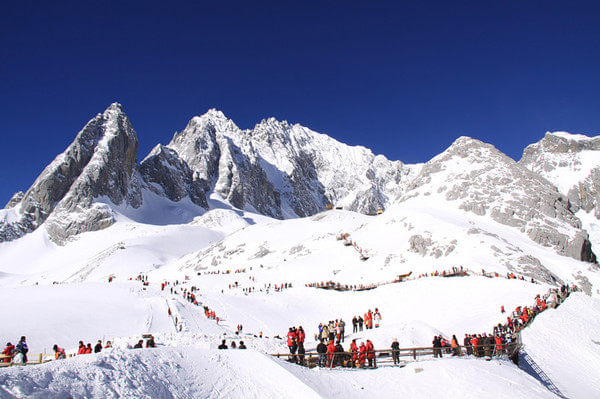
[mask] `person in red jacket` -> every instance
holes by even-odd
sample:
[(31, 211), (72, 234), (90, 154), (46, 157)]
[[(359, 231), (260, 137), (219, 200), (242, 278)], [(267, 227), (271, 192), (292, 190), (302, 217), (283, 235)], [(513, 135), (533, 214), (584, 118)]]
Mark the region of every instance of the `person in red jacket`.
[(472, 338), (471, 339), (471, 345), (473, 349), (473, 352), (475, 356), (479, 356), (479, 349), (478, 344), (479, 346), (479, 341), (476, 334), (473, 334)]
[(77, 355), (85, 354), (86, 352), (86, 348), (83, 342), (84, 341), (79, 341), (79, 343)]
[(368, 341), (367, 339), (366, 346), (368, 365), (370, 368), (374, 367), (374, 357), (375, 359), (374, 347), (373, 343), (369, 340)]
[(297, 339), (298, 343), (304, 343), (305, 339), (305, 333), (302, 326), (300, 326), (297, 331)]
[(297, 339), (297, 335), (296, 332), (295, 327), (290, 327), (288, 332), (287, 335), (287, 344), (290, 351), (292, 354), (293, 341)]
[(358, 359), (358, 347), (356, 343), (356, 339), (353, 339), (353, 340), (350, 345), (350, 347), (352, 354), (352, 361), (355, 366)]
[(13, 353), (15, 349), (15, 346), (9, 342), (8, 342), (5, 349), (3, 350), (2, 354), (8, 357), (6, 357), (1, 360), (5, 363), (10, 363), (12, 360)]
[(93, 353), (93, 347), (92, 349), (91, 343), (88, 343), (85, 349), (85, 354), (89, 354)]
[(498, 335), (496, 335), (494, 339), (495, 339), (496, 349), (496, 354), (498, 354), (498, 355), (503, 353), (503, 345), (502, 338)]
[(55, 352), (55, 360), (64, 359), (66, 359), (66, 354), (63, 348), (57, 347), (59, 346), (55, 344), (53, 347), (53, 349)]
[(330, 341), (327, 347), (327, 361), (330, 368), (333, 367), (333, 359), (335, 351), (335, 345), (333, 341)]
[(366, 347), (364, 342), (361, 342), (359, 349), (359, 354), (358, 358), (359, 364), (360, 367), (364, 367), (366, 359)]

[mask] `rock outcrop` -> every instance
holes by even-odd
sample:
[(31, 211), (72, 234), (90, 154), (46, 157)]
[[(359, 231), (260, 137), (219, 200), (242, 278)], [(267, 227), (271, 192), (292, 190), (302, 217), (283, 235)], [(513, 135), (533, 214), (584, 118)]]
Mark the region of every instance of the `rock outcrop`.
[(537, 143), (529, 145), (524, 151), (519, 164), (531, 171), (543, 176), (557, 186), (562, 193), (566, 194), (570, 202), (572, 210), (576, 212), (581, 209), (587, 212), (593, 212), (596, 218), (600, 220), (600, 136), (591, 137), (560, 132), (547, 133), (543, 139)]
[(398, 200), (403, 201), (422, 196), (437, 196), (456, 205), (460, 209), (480, 215), (487, 215), (499, 223), (517, 228), (539, 244), (554, 248), (558, 253), (587, 262), (595, 262), (596, 258), (592, 250), (587, 232), (581, 229), (581, 222), (573, 213), (568, 198), (546, 179), (522, 166), (490, 145), (467, 137), (461, 137), (455, 141), (451, 147), (425, 164), (417, 177), (410, 182), (406, 193)]

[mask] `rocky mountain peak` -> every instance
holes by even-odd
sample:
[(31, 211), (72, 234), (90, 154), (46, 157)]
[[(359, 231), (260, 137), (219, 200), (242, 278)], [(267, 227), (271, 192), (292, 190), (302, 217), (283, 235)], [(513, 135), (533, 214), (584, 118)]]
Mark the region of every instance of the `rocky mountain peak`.
[(527, 146), (519, 163), (523, 167), (544, 177), (557, 186), (560, 192), (567, 195), (574, 212), (582, 209), (587, 212), (594, 212), (596, 218), (600, 219), (600, 166), (598, 160), (600, 156), (600, 136), (591, 137), (563, 132), (546, 133), (542, 141)]
[(16, 207), (18, 215), (17, 220), (0, 226), (0, 241), (14, 239), (38, 228), (42, 223), (46, 223), (51, 239), (60, 242), (77, 233), (105, 227), (113, 222), (110, 211), (101, 207), (92, 205), (95, 198), (105, 197), (117, 205), (122, 203), (127, 196), (129, 181), (136, 165), (138, 144), (137, 136), (121, 105), (115, 102), (103, 112), (88, 122), (78, 134), (72, 144), (46, 168), (22, 197)]
[(557, 252), (580, 260), (595, 261), (587, 233), (581, 229), (581, 221), (573, 214), (566, 196), (560, 194), (552, 183), (520, 165), (491, 145), (472, 138), (460, 137), (448, 149), (425, 164), (419, 174), (411, 181), (407, 190), (399, 201), (405, 201), (423, 197), (437, 198), (453, 203), (457, 208), (482, 216), (487, 215), (497, 222), (517, 228), (538, 243), (555, 248)]
[(578, 134), (573, 134), (566, 132), (547, 132), (542, 140), (537, 143), (531, 144), (524, 150), (523, 157), (524, 158), (530, 157), (532, 153), (545, 152), (558, 154), (559, 153), (576, 153), (584, 151), (600, 151), (600, 136), (596, 137), (590, 137)]

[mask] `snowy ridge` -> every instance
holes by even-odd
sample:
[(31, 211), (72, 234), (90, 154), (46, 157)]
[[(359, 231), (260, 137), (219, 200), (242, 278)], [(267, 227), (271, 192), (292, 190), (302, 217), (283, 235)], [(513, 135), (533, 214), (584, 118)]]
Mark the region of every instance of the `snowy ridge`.
[[(475, 358), (420, 360), (403, 368), (384, 367), (374, 370), (306, 369), (265, 355), (288, 350), (284, 337), (289, 327), (303, 325), (307, 333), (306, 350), (315, 350), (318, 324), (341, 318), (348, 324), (344, 349), (352, 339), (373, 341), (377, 349), (387, 349), (395, 337), (403, 348), (430, 346), (433, 335), (450, 336), (486, 332), (506, 318), (499, 307), (531, 306), (535, 296), (569, 283), (582, 289), (558, 308), (541, 313), (522, 335), (528, 353), (566, 397), (599, 397), (597, 372), (600, 362), (598, 351), (600, 273), (593, 250), (599, 241), (593, 184), (579, 183), (579, 206), (550, 179), (555, 171), (580, 178), (584, 169), (594, 178), (595, 139), (552, 133), (525, 152), (531, 155), (516, 163), (489, 144), (465, 137), (425, 164), (411, 165), (390, 161), (362, 147), (350, 147), (304, 127), (268, 118), (249, 130), (241, 130), (219, 110), (195, 118), (166, 146), (157, 146), (140, 164), (136, 164), (137, 136), (117, 103), (87, 124), (71, 146), (36, 181), (26, 194), (16, 195), (8, 208), (0, 211), (0, 301), (19, 305), (6, 307), (0, 335), (9, 343), (26, 334), (32, 353), (48, 353), (55, 343), (73, 353), (79, 341), (114, 340), (115, 349), (38, 366), (6, 368), (0, 375), (0, 396), (5, 397), (348, 397), (432, 397), (481, 397), (482, 391), (497, 397), (555, 397), (542, 384), (503, 358), (489, 362)], [(383, 313), (381, 328), (351, 333), (350, 319), (376, 307)], [(320, 281), (374, 287), (363, 291), (339, 291), (314, 288)], [(146, 333), (155, 335), (159, 349), (128, 350)], [(217, 351), (220, 340), (247, 342), (248, 351)], [(446, 278), (436, 273), (463, 267), (469, 276)], [(562, 168), (560, 157), (577, 153), (577, 161)], [(205, 317), (204, 305), (215, 312), (219, 321)], [(538, 168), (548, 158), (558, 166)], [(194, 291), (196, 305), (185, 296)], [(244, 326), (242, 335), (234, 334), (239, 324)], [(337, 238), (349, 236), (350, 246)], [(411, 274), (400, 283), (397, 276)]]

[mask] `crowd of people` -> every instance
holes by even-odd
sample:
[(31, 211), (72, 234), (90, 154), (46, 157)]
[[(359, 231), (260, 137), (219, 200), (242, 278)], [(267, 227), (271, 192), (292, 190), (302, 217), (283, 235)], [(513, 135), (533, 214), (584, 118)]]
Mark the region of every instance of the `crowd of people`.
[(315, 335), (315, 339), (316, 341), (320, 340), (326, 343), (333, 342), (343, 342), (345, 335), (345, 327), (346, 323), (341, 318), (339, 319), (331, 320), (327, 323), (320, 323), (318, 326), (318, 331)]
[[(491, 333), (486, 332), (480, 333), (466, 333), (463, 340), (464, 354), (479, 357), (490, 357), (505, 354), (510, 354), (508, 349), (514, 348), (513, 344), (517, 342), (518, 334), (521, 330), (530, 324), (537, 315), (547, 309), (556, 307), (572, 292), (577, 290), (576, 286), (563, 285), (560, 289), (551, 289), (544, 295), (536, 295), (533, 304), (529, 306), (518, 306), (506, 317), (506, 322), (495, 325)], [(434, 337), (433, 344), (434, 358), (441, 358), (445, 352), (454, 356), (463, 354), (461, 346), (454, 334), (450, 342), (440, 335)], [(502, 314), (506, 313), (503, 305), (500, 309)]]

